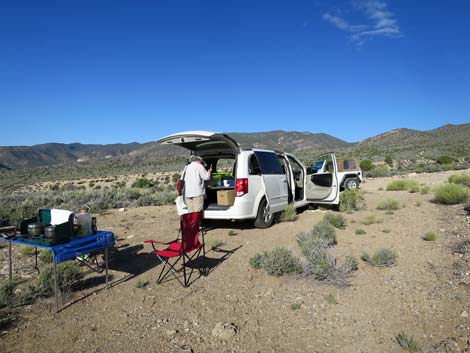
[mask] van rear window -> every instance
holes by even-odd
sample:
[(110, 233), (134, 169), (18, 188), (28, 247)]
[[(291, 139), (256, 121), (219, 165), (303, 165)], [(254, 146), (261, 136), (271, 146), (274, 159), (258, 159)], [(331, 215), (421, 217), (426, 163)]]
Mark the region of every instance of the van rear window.
[(255, 152), (255, 154), (259, 162), (260, 167), (263, 174), (284, 174), (281, 167), (280, 163), (276, 154), (269, 152)]

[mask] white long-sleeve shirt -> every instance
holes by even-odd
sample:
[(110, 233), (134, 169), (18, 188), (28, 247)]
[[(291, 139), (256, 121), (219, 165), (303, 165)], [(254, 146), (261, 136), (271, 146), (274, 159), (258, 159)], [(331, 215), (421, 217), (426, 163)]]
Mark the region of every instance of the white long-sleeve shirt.
[(194, 161), (189, 164), (186, 168), (185, 177), (184, 176), (185, 184), (185, 197), (195, 197), (200, 196), (205, 194), (204, 181), (209, 180), (211, 174), (205, 169), (203, 165), (198, 162)]

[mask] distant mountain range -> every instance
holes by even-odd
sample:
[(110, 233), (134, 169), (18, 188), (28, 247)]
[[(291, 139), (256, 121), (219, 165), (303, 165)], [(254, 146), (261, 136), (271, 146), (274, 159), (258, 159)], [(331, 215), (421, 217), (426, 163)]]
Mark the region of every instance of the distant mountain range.
[[(338, 151), (343, 154), (379, 159), (391, 154), (394, 158), (431, 158), (441, 154), (447, 154), (455, 157), (470, 156), (470, 123), (461, 125), (446, 125), (436, 129), (425, 131), (406, 129), (396, 129), (364, 140), (357, 143), (350, 143), (327, 134), (320, 133), (277, 131), (249, 133), (227, 133), (246, 148), (253, 147), (280, 150), (297, 153), (308, 154), (329, 150)], [(188, 152), (181, 148), (170, 146), (161, 146), (155, 142), (143, 143), (133, 143), (124, 144), (90, 145), (76, 143), (70, 144), (52, 143), (30, 146), (14, 146), (0, 147), (0, 169), (18, 169), (74, 163), (100, 161), (107, 159), (120, 160), (124, 163), (136, 163), (161, 160), (187, 156)]]

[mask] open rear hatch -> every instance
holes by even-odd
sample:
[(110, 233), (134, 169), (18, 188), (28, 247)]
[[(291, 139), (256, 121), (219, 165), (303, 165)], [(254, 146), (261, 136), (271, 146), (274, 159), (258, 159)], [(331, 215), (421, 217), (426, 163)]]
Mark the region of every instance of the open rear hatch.
[(156, 142), (165, 145), (175, 145), (183, 147), (190, 150), (193, 154), (206, 155), (213, 153), (218, 154), (223, 153), (227, 153), (235, 155), (239, 152), (240, 148), (239, 143), (229, 136), (225, 134), (207, 131), (188, 131), (174, 134), (164, 137)]

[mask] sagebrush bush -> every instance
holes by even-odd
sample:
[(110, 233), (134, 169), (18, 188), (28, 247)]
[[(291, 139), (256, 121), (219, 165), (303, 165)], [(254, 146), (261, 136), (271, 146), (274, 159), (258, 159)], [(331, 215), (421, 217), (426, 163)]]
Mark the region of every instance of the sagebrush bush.
[(250, 259), (250, 265), (255, 268), (262, 268), (270, 275), (279, 277), (285, 274), (297, 274), (302, 272), (302, 267), (298, 259), (293, 256), (291, 252), (287, 249), (282, 247), (277, 247), (272, 250), (259, 254), (254, 257)]
[(386, 190), (389, 191), (413, 190), (419, 190), (419, 185), (417, 181), (408, 179), (403, 179), (405, 180), (397, 180), (392, 182), (387, 185)]
[(334, 214), (328, 213), (330, 214), (326, 214), (323, 218), (323, 221), (328, 223), (332, 225), (336, 228), (341, 229), (345, 229), (347, 225), (347, 221), (346, 221), (345, 217), (339, 214)]
[(448, 181), (450, 182), (448, 183), (460, 184), (470, 188), (470, 174), (457, 174), (449, 177)]
[(297, 212), (295, 207), (293, 204), (289, 204), (279, 217), (279, 219), (281, 222), (285, 222), (294, 221), (297, 219)]
[(305, 245), (309, 246), (308, 244), (312, 243), (316, 244), (320, 244), (325, 247), (328, 247), (337, 244), (336, 236), (336, 232), (334, 228), (331, 224), (327, 222), (321, 221), (313, 227), (311, 231), (307, 233), (302, 233), (297, 236), (297, 242), (302, 249)]
[(360, 190), (344, 190), (340, 195), (340, 203), (339, 208), (341, 212), (345, 212), (358, 210), (359, 208), (359, 204), (363, 199), (359, 191)]
[(381, 201), (377, 207), (378, 210), (398, 210), (400, 207), (400, 203), (398, 200), (394, 199), (386, 199), (382, 201)]
[(465, 202), (467, 198), (467, 190), (463, 186), (456, 184), (445, 184), (437, 187), (434, 192), (434, 197), (433, 202), (449, 205), (461, 203)]
[(367, 252), (364, 252), (361, 257), (361, 259), (373, 266), (382, 267), (388, 267), (394, 265), (398, 256), (394, 250), (385, 248), (378, 250), (371, 258)]
[(356, 229), (355, 232), (356, 235), (362, 235), (367, 234), (365, 233), (367, 232), (362, 229)]

